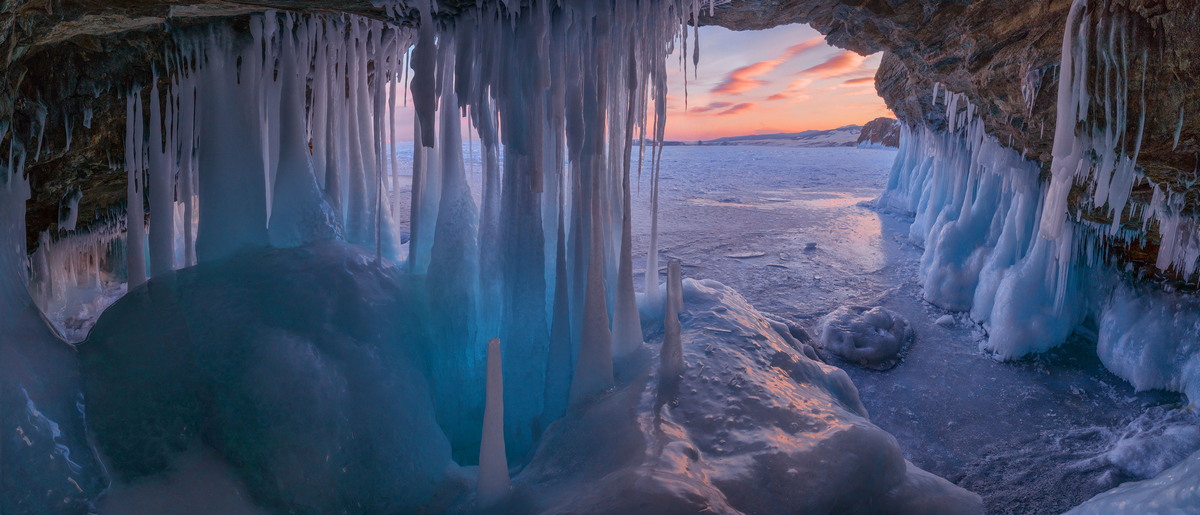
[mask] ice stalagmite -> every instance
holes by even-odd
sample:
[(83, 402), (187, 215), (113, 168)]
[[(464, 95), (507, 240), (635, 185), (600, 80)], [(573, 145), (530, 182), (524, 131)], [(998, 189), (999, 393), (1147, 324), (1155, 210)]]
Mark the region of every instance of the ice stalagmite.
[(673, 259), (668, 262), (667, 289), (667, 296), (665, 304), (664, 334), (660, 357), (660, 366), (659, 373), (662, 378), (675, 378), (682, 374), (685, 368), (681, 339), (681, 325), (680, 318), (683, 303), (682, 294), (681, 264), (679, 260)]
[(500, 339), (492, 338), (487, 344), (487, 371), (486, 402), (479, 458), (479, 470), (477, 488), (478, 501), (481, 506), (486, 506), (504, 498), (508, 494), (510, 483), (505, 447), (504, 430), (504, 390)]

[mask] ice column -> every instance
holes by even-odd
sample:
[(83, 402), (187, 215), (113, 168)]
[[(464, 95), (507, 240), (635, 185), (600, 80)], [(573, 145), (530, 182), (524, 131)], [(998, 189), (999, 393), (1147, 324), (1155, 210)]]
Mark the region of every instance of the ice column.
[(143, 140), (142, 107), (140, 90), (136, 88), (129, 93), (127, 101), (127, 119), (136, 121), (126, 127), (126, 137), (127, 207), (127, 264), (129, 289), (133, 289), (145, 282), (147, 278), (145, 255), (144, 176)]
[(599, 199), (593, 196), (592, 203), (592, 233), (591, 250), (588, 262), (582, 338), (571, 387), (571, 403), (576, 404), (613, 386), (613, 369), (611, 339), (608, 314), (605, 302), (605, 294), (602, 246), (600, 241), (599, 218)]

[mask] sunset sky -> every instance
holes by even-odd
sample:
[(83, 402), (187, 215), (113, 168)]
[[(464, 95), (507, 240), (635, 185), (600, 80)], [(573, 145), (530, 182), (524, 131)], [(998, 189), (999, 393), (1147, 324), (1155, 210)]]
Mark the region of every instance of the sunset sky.
[(718, 27), (701, 27), (700, 32), (700, 62), (697, 76), (691, 68), (689, 55), (687, 77), (687, 110), (684, 98), (684, 73), (678, 66), (679, 54), (668, 59), (670, 90), (666, 138), (670, 140), (698, 140), (727, 136), (835, 128), (851, 124), (861, 124), (880, 116), (892, 116), (881, 98), (876, 95), (873, 78), (882, 54), (866, 57), (827, 45), (817, 31), (805, 25), (788, 25), (764, 31), (737, 32)]
[[(687, 105), (685, 110), (684, 72), (679, 67), (679, 54), (668, 57), (668, 116), (666, 140), (693, 140), (752, 134), (801, 131), (811, 129), (829, 129), (851, 124), (862, 124), (880, 116), (893, 116), (876, 93), (873, 78), (882, 54), (866, 57), (827, 45), (820, 33), (806, 25), (795, 24), (762, 31), (737, 32), (717, 27), (701, 27), (700, 32), (700, 61), (698, 71), (692, 69), (690, 50), (693, 44), (689, 34)], [(397, 106), (396, 118), (399, 140), (412, 141), (413, 112), (410, 106)]]

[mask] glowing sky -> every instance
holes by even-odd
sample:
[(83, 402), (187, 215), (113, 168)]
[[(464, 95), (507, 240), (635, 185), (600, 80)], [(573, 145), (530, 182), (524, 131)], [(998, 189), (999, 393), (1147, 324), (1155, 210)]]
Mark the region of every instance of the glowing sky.
[[(795, 24), (762, 31), (737, 32), (717, 27), (701, 27), (700, 32), (700, 62), (698, 72), (692, 69), (690, 53), (693, 43), (689, 29), (688, 82), (688, 110), (684, 106), (684, 74), (679, 67), (679, 53), (668, 57), (668, 119), (665, 139), (690, 141), (728, 136), (835, 128), (852, 124), (862, 124), (880, 116), (893, 116), (876, 93), (873, 78), (882, 54), (864, 58), (855, 53), (828, 46), (817, 31), (805, 25)], [(410, 106), (397, 105), (396, 118), (398, 141), (412, 141), (413, 111)], [(467, 138), (466, 122), (462, 137)]]
[(687, 110), (684, 99), (684, 73), (679, 67), (679, 54), (674, 54), (668, 59), (669, 89), (666, 139), (671, 140), (696, 140), (738, 135), (825, 129), (866, 122), (880, 116), (892, 116), (881, 98), (876, 95), (873, 78), (882, 54), (866, 57), (827, 45), (817, 31), (805, 25), (788, 25), (768, 30), (737, 32), (718, 27), (701, 27), (700, 32), (700, 63), (697, 71), (692, 70), (689, 55), (687, 77)]

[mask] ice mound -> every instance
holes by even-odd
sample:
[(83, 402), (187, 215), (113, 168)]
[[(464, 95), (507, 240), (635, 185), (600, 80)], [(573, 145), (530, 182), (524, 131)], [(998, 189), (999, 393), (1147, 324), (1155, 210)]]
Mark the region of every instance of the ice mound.
[(1148, 478), (1156, 476), (1171, 466), (1184, 460), (1189, 454), (1200, 449), (1200, 425), (1195, 414), (1188, 410), (1154, 407), (1130, 422), (1117, 436), (1109, 451), (1102, 456), (1103, 460), (1118, 467), (1125, 473), (1135, 478)]
[(818, 342), (828, 351), (848, 361), (872, 368), (889, 368), (895, 365), (905, 344), (913, 339), (914, 334), (908, 322), (901, 316), (889, 310), (879, 307), (869, 308), (861, 306), (843, 306), (823, 317), (818, 324)]
[(1196, 452), (1182, 462), (1150, 480), (1127, 483), (1099, 495), (1071, 510), (1068, 514), (1104, 514), (1108, 515), (1125, 514), (1149, 515), (1154, 514), (1179, 514), (1200, 512), (1200, 452)]
[(1097, 353), (1107, 368), (1132, 383), (1138, 390), (1161, 389), (1183, 392), (1193, 404), (1200, 400), (1200, 298), (1193, 295), (1164, 293), (1145, 286), (1133, 287), (1122, 282), (1115, 287), (1106, 307), (1099, 319)]
[(152, 481), (188, 468), (186, 456), (205, 455), (218, 462), (204, 470), (229, 470), (237, 476), (221, 484), (244, 484), (252, 501), (269, 512), (362, 513), (402, 513), (428, 505), (451, 462), (449, 443), (437, 423), (421, 362), (426, 353), (419, 309), (410, 304), (408, 276), (346, 244), (328, 243), (292, 249), (247, 250), (230, 258), (155, 277), (117, 302), (99, 319), (89, 339), (82, 346), (89, 423), (98, 446), (119, 484)]
[(515, 492), (506, 509), (516, 512), (635, 513), (982, 513), (980, 497), (907, 463), (894, 437), (871, 423), (851, 381), (843, 370), (806, 358), (796, 338), (781, 334), (780, 323), (753, 308), (741, 295), (715, 281), (683, 281), (682, 339), (686, 368), (679, 380), (659, 377), (649, 350), (630, 359), (615, 390), (551, 425), (535, 457), (514, 481)]

